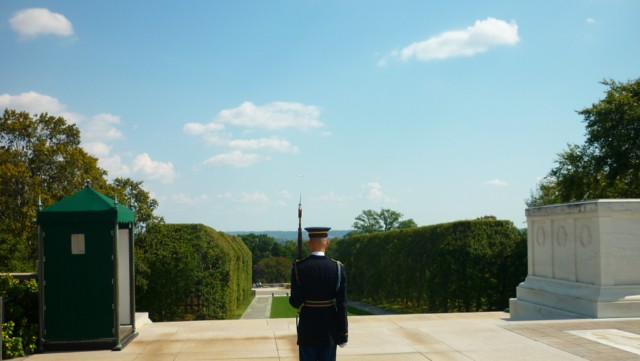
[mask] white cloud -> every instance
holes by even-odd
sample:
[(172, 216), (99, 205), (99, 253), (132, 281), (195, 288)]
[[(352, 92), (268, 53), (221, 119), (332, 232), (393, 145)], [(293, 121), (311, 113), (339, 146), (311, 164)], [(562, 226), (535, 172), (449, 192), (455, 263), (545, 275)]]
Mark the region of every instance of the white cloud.
[(118, 177), (128, 177), (131, 175), (131, 171), (130, 167), (123, 162), (122, 158), (118, 155), (109, 156), (109, 154), (101, 154), (91, 153), (98, 157), (98, 165), (102, 168), (108, 171), (109, 175), (113, 178)]
[(163, 183), (171, 183), (176, 176), (172, 163), (166, 162), (167, 163), (152, 160), (146, 152), (135, 157), (132, 167), (134, 172), (138, 172), (143, 174), (150, 179), (155, 180), (159, 180)]
[(496, 179), (491, 180), (484, 182), (484, 185), (487, 186), (503, 187), (508, 186), (508, 183), (502, 180), (496, 178)]
[(73, 35), (73, 28), (71, 22), (62, 14), (52, 12), (45, 8), (32, 8), (19, 11), (13, 15), (9, 22), (12, 29), (18, 33), (24, 38), (33, 38), (42, 35), (50, 34), (67, 37)]
[(243, 192), (236, 194), (226, 191), (228, 192), (221, 193), (214, 196), (217, 199), (231, 202), (242, 203), (264, 203), (269, 202), (270, 199), (268, 195), (256, 191), (252, 193), (247, 192)]
[(108, 171), (110, 175), (122, 176), (130, 171), (127, 166), (123, 165), (120, 157), (110, 156), (112, 146), (107, 143), (110, 142), (123, 139), (125, 135), (116, 127), (120, 122), (120, 117), (107, 113), (101, 113), (92, 117), (87, 121), (81, 124), (82, 147), (89, 153), (99, 158), (99, 162), (100, 166)]
[(97, 157), (105, 157), (109, 155), (111, 151), (112, 146), (102, 142), (96, 141), (94, 142), (83, 142), (82, 146), (88, 153), (93, 155)]
[(158, 180), (164, 183), (171, 183), (176, 176), (173, 166), (170, 162), (153, 161), (147, 153), (140, 154), (133, 161), (131, 165), (127, 164), (120, 155), (112, 154), (113, 146), (108, 143), (124, 139), (124, 135), (118, 128), (121, 122), (120, 117), (109, 113), (100, 113), (86, 120), (86, 116), (68, 111), (66, 106), (56, 98), (31, 91), (16, 95), (0, 94), (0, 109), (8, 108), (20, 111), (26, 111), (33, 114), (44, 113), (63, 117), (70, 123), (76, 124), (81, 129), (82, 148), (90, 154), (98, 158), (98, 165), (109, 173), (109, 177), (128, 177), (132, 175), (132, 171), (141, 174), (151, 180)]
[(196, 135), (204, 135), (212, 133), (216, 133), (224, 129), (224, 124), (214, 123), (203, 124), (199, 123), (188, 123), (184, 125), (183, 129), (187, 134)]
[(101, 113), (94, 116), (87, 122), (83, 124), (82, 135), (83, 139), (94, 141), (98, 140), (105, 141), (113, 141), (123, 139), (124, 137), (121, 131), (116, 126), (120, 124), (121, 121), (119, 116), (114, 115), (107, 113)]
[(251, 193), (242, 192), (236, 200), (236, 201), (240, 202), (249, 203), (264, 203), (269, 201), (269, 197), (266, 195), (262, 193), (257, 192)]
[(204, 161), (204, 164), (219, 166), (247, 167), (252, 165), (257, 162), (263, 160), (270, 158), (256, 154), (250, 153), (245, 153), (239, 150), (234, 150), (229, 152), (216, 155)]
[(271, 138), (265, 138), (246, 140), (232, 140), (228, 142), (228, 147), (233, 149), (246, 150), (250, 150), (267, 149), (281, 152), (286, 153), (298, 153), (298, 148), (286, 140), (273, 137)]
[[(271, 151), (286, 153), (299, 153), (299, 148), (286, 139), (275, 136), (258, 137), (251, 139), (236, 139), (233, 132), (239, 128), (248, 128), (250, 132), (264, 132), (269, 133), (287, 128), (301, 130), (321, 127), (325, 125), (319, 120), (320, 112), (319, 107), (293, 102), (273, 102), (261, 106), (257, 106), (251, 102), (244, 102), (239, 107), (221, 110), (210, 123), (186, 123), (183, 127), (183, 132), (192, 135), (199, 136), (209, 145), (226, 148), (225, 152), (213, 156), (204, 161), (204, 164), (221, 166), (248, 167), (258, 162), (272, 159), (260, 152)], [(332, 135), (327, 130), (320, 135), (325, 136)]]
[(29, 91), (18, 95), (4, 94), (0, 94), (0, 108), (3, 109), (7, 108), (16, 110), (17, 111), (25, 111), (31, 114), (47, 113), (58, 116), (63, 116), (69, 123), (77, 123), (83, 118), (80, 114), (74, 113), (68, 111), (66, 105), (62, 104), (58, 99), (50, 96), (41, 94), (33, 91)]
[(208, 203), (210, 200), (209, 196), (204, 194), (197, 196), (190, 196), (183, 193), (179, 193), (170, 196), (169, 201), (175, 204), (190, 206), (194, 206), (196, 205)]
[(485, 20), (477, 20), (473, 25), (461, 30), (448, 31), (437, 35), (423, 41), (413, 43), (405, 47), (400, 51), (393, 51), (378, 62), (378, 66), (384, 66), (390, 58), (399, 58), (406, 61), (412, 59), (423, 61), (427, 61), (462, 56), (471, 56), (485, 52), (494, 47), (504, 45), (514, 45), (519, 42), (518, 29), (517, 25), (513, 20), (510, 24), (505, 21), (489, 17)]
[(358, 198), (357, 196), (347, 195), (338, 195), (333, 191), (331, 191), (327, 194), (312, 198), (312, 200), (324, 201), (333, 202), (344, 202), (353, 200)]
[(585, 22), (587, 24), (591, 25), (596, 23), (595, 19), (594, 19), (590, 17), (586, 19)]
[(382, 186), (377, 182), (370, 182), (364, 186), (366, 193), (366, 198), (374, 202), (379, 203), (394, 203), (395, 201), (394, 199), (386, 195), (382, 191)]
[(226, 109), (217, 114), (216, 121), (220, 123), (227, 123), (243, 127), (272, 129), (293, 128), (305, 130), (311, 128), (323, 127), (323, 123), (319, 119), (320, 109), (315, 106), (292, 102), (275, 102), (266, 104), (262, 106), (257, 106), (251, 102), (244, 102), (238, 108)]

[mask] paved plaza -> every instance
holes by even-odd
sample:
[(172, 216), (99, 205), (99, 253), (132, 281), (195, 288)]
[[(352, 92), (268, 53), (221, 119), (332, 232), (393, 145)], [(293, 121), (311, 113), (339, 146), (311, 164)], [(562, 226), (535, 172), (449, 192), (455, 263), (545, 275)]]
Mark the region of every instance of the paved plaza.
[[(510, 321), (507, 312), (397, 315), (379, 315), (350, 317), (350, 341), (346, 348), (338, 348), (338, 359), (348, 361), (362, 360), (366, 361), (463, 360), (493, 361), (510, 360), (608, 361), (615, 360), (640, 360), (640, 319), (590, 319), (543, 321)], [(117, 361), (191, 361), (222, 360), (247, 361), (297, 361), (295, 319), (269, 319), (265, 316), (272, 290), (257, 290), (254, 302), (241, 320), (177, 322), (152, 322), (137, 321), (139, 336), (121, 351), (94, 351), (38, 354), (27, 358), (28, 361), (61, 361), (66, 360)], [(286, 291), (274, 291), (274, 296), (285, 295)], [(263, 316), (253, 319), (255, 314)]]

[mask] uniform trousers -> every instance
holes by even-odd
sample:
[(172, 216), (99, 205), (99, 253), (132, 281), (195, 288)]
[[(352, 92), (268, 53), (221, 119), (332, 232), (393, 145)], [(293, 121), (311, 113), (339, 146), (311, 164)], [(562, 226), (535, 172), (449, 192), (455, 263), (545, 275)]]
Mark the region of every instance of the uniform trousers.
[(299, 361), (336, 361), (336, 353), (337, 347), (336, 345), (326, 346), (319, 346), (299, 345)]

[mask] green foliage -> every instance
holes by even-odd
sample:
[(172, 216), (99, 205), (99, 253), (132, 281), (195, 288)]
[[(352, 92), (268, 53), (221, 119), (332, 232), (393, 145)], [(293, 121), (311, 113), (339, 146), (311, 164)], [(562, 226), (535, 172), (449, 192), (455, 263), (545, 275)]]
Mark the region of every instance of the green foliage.
[(604, 99), (578, 112), (585, 119), (587, 140), (581, 145), (568, 144), (568, 149), (558, 155), (557, 164), (540, 183), (527, 201), (527, 205), (533, 206), (601, 198), (640, 198), (640, 78), (624, 83), (608, 80), (601, 83), (609, 88)]
[(251, 253), (239, 238), (216, 231), (206, 226), (197, 224), (168, 224), (154, 223), (147, 226), (146, 232), (138, 239), (136, 252), (139, 260), (137, 269), (136, 288), (138, 309), (148, 311), (153, 321), (171, 321), (195, 319), (226, 319), (251, 295)]
[(155, 215), (153, 213), (159, 205), (158, 201), (152, 198), (148, 192), (144, 189), (142, 181), (135, 181), (129, 178), (116, 178), (109, 186), (109, 190), (106, 194), (115, 199), (117, 196), (118, 202), (127, 206), (132, 206), (135, 212), (135, 234), (143, 233), (149, 223), (153, 223), (164, 222), (163, 218)]
[(267, 283), (282, 283), (289, 282), (291, 271), (292, 260), (284, 257), (269, 257), (261, 260), (254, 268), (254, 279), (256, 282)]
[(38, 324), (38, 287), (35, 279), (25, 280), (21, 281), (9, 275), (0, 277), (0, 296), (4, 301), (5, 321), (2, 325), (2, 340), (3, 346), (2, 353), (3, 359), (7, 359), (17, 357), (23, 357), (33, 353), (37, 347)]
[(3, 251), (10, 251), (15, 253), (2, 253), (0, 260), (0, 271), (33, 271), (37, 255), (37, 250), (35, 218), (39, 196), (43, 205), (47, 206), (81, 188), (86, 178), (92, 180), (96, 189), (104, 189), (106, 172), (97, 166), (97, 159), (87, 154), (80, 146), (80, 132), (76, 125), (66, 123), (65, 118), (43, 114), (32, 116), (25, 112), (17, 112), (13, 110), (5, 110), (0, 121), (0, 231)]
[(6, 109), (0, 119), (0, 272), (27, 272), (35, 270), (37, 255), (37, 226), (35, 222), (39, 198), (44, 208), (82, 189), (86, 180), (90, 180), (92, 188), (112, 198), (117, 196), (120, 203), (128, 205), (133, 202), (136, 208), (136, 232), (142, 231), (148, 222), (161, 221), (161, 218), (152, 215), (158, 204), (142, 187), (142, 182), (119, 178), (108, 184), (106, 171), (98, 167), (96, 158), (85, 152), (81, 147), (80, 131), (76, 125), (67, 123), (64, 118), (50, 115), (46, 113), (32, 116), (26, 112)]
[(417, 224), (412, 219), (402, 220), (403, 214), (389, 209), (382, 208), (379, 212), (371, 209), (362, 211), (362, 213), (355, 218), (355, 222), (352, 226), (356, 233), (370, 233), (388, 231), (395, 229), (403, 229), (417, 227)]
[(377, 304), (395, 305), (418, 312), (446, 312), (500, 310), (507, 307), (509, 298), (513, 296), (517, 285), (526, 277), (526, 236), (519, 232), (511, 222), (485, 219), (462, 221), (425, 227), (368, 234), (352, 235), (341, 240), (335, 250), (335, 257), (344, 263), (349, 276), (349, 297)]
[(285, 253), (284, 247), (280, 244), (271, 236), (264, 234), (258, 234), (250, 233), (248, 234), (240, 235), (240, 237), (246, 246), (248, 247), (252, 254), (252, 262), (254, 266), (264, 259), (273, 256), (278, 256)]
[[(295, 241), (289, 240), (284, 243), (284, 245), (285, 253), (287, 258), (291, 260), (291, 262), (292, 262), (297, 259), (297, 240)], [(305, 241), (304, 240), (301, 246), (302, 252), (302, 258), (305, 258), (309, 256), (311, 252), (307, 246)]]
[[(239, 236), (252, 253), (253, 275), (253, 282), (271, 283), (288, 282), (289, 274), (292, 262), (297, 258), (297, 242), (291, 241), (286, 241), (283, 245), (270, 235), (249, 233)], [(310, 252), (304, 243), (302, 244), (303, 257), (307, 257)]]

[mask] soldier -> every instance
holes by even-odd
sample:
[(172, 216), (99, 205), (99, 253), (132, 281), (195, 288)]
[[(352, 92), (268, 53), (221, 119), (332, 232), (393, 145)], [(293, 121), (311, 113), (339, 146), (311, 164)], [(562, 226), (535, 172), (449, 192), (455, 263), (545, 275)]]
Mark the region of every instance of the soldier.
[(329, 227), (310, 227), (305, 229), (309, 235), (308, 246), (312, 253), (309, 257), (294, 262), (291, 275), (291, 295), (288, 300), (292, 306), (299, 309), (299, 319), (297, 319), (297, 328), (299, 351), (299, 360), (304, 361), (336, 360), (336, 346), (344, 347), (348, 340), (348, 326), (346, 304), (346, 272), (342, 264), (325, 256), (325, 251), (330, 243), (328, 239)]

